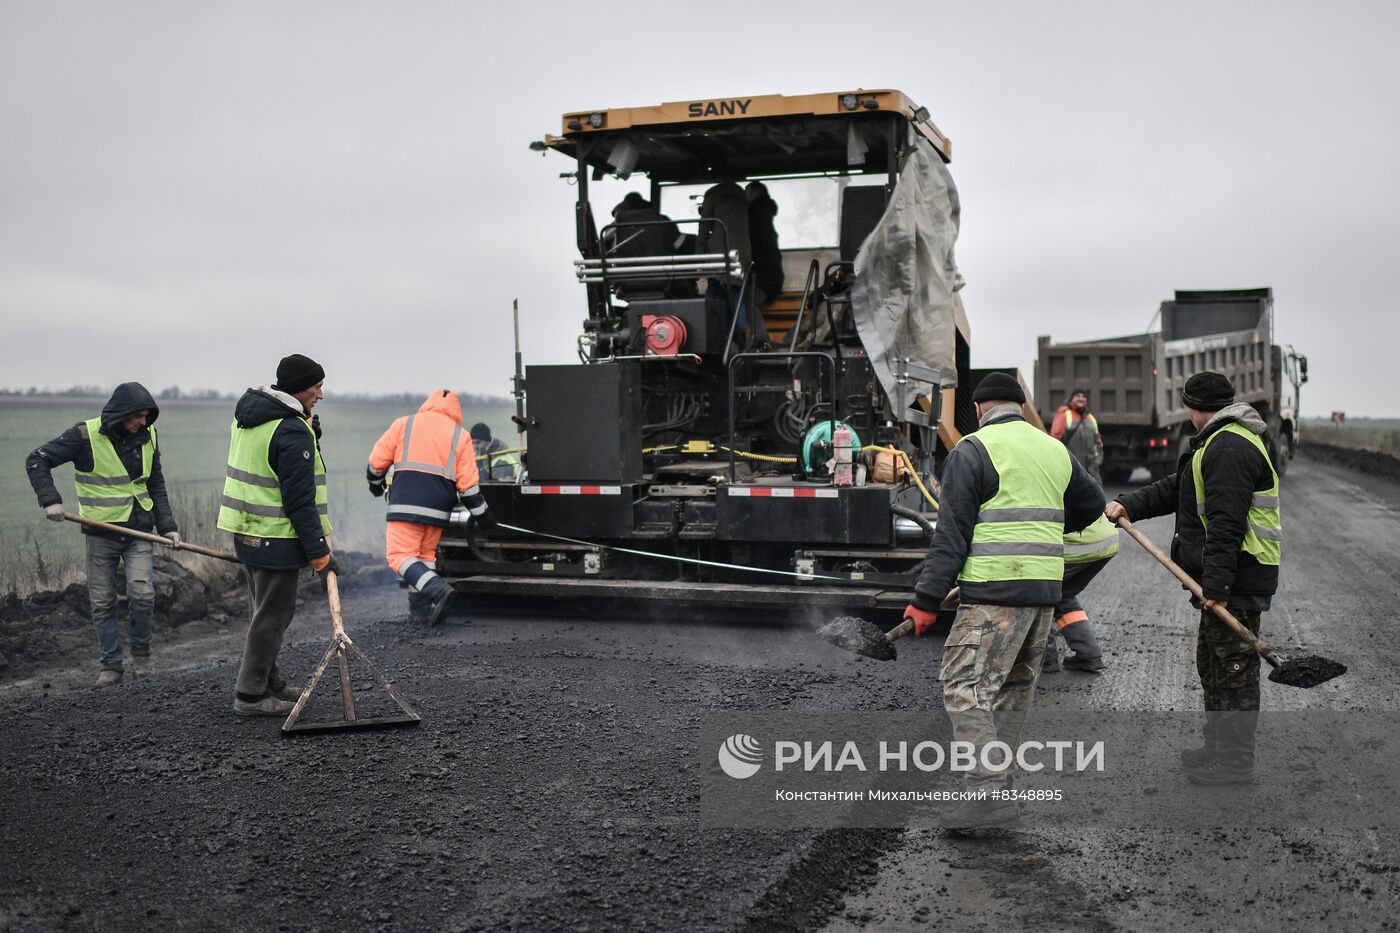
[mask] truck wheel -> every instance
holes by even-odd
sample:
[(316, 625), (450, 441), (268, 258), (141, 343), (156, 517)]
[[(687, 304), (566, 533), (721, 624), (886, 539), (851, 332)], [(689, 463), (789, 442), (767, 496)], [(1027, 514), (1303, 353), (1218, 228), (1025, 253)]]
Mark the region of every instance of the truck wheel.
[(1113, 484), (1118, 485), (1127, 483), (1132, 473), (1132, 468), (1103, 466), (1101, 471), (1105, 484)]
[(1270, 439), (1269, 451), (1276, 473), (1281, 477), (1286, 473), (1291, 453), (1291, 445), (1287, 436), (1280, 439)]

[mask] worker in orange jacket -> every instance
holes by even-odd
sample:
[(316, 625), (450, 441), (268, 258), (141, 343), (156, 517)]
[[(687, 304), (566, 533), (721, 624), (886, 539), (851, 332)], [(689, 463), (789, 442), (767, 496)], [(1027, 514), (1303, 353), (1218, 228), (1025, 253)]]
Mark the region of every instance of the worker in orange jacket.
[(386, 552), (388, 566), (410, 586), (410, 612), (414, 619), (440, 625), (452, 600), (455, 591), (436, 572), (436, 550), (454, 508), (461, 502), (479, 526), (488, 530), (496, 525), (479, 487), (479, 475), (470, 434), (464, 427), (457, 393), (439, 388), (431, 393), (415, 414), (397, 418), (377, 441), (369, 457), (367, 477), (371, 494), (382, 497), (388, 485)]

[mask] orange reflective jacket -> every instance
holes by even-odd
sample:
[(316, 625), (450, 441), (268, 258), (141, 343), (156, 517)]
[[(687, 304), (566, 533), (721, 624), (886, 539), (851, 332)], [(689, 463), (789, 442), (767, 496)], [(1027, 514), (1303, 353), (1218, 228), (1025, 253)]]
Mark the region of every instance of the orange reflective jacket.
[(479, 474), (469, 433), (463, 426), (459, 400), (455, 392), (439, 388), (431, 393), (415, 414), (396, 419), (378, 440), (369, 457), (370, 476), (383, 476), (393, 469), (393, 482), (389, 495), (389, 520), (418, 522), (428, 524), (446, 524), (459, 498), (479, 497)]

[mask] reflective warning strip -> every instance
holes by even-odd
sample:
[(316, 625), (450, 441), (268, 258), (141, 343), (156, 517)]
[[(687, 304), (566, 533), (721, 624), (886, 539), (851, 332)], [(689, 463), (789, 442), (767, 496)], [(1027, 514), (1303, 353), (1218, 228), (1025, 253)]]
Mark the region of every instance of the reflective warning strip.
[(522, 486), (522, 494), (563, 495), (621, 495), (623, 489), (619, 486), (579, 485), (540, 485), (538, 486)]
[(768, 487), (747, 487), (729, 486), (727, 490), (727, 495), (745, 497), (800, 498), (839, 498), (839, 493), (836, 489), (826, 488)]

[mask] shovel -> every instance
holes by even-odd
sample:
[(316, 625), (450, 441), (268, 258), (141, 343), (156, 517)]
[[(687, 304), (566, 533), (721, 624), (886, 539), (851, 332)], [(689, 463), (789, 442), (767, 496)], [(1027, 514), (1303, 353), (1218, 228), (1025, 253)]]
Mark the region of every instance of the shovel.
[[(1347, 667), (1340, 662), (1315, 655), (1292, 657), (1281, 656), (1255, 636), (1222, 605), (1216, 604), (1212, 610), (1237, 636), (1248, 644), (1273, 668), (1267, 679), (1276, 683), (1303, 688), (1312, 688), (1347, 672)], [(1202, 587), (1155, 545), (1124, 516), (1117, 519), (1117, 524), (1121, 527), (1176, 577), (1198, 599), (1204, 601)]]
[[(328, 572), (325, 577), (327, 594), (333, 627), (333, 637), (330, 645), (281, 729), (283, 735), (353, 729), (416, 727), (421, 721), (419, 714), (400, 697), (388, 680), (350, 639), (343, 627), (337, 579), (335, 572)], [(400, 708), (401, 714), (370, 718), (359, 718), (356, 712), (347, 656), (347, 651), (351, 652), (368, 670)], [(337, 660), (344, 716), (343, 720), (319, 723), (304, 723), (298, 721), (306, 704), (333, 657)]]
[[(897, 656), (895, 641), (915, 632), (915, 623), (912, 618), (907, 618), (888, 632), (883, 631), (872, 623), (860, 617), (840, 617), (818, 630), (818, 635), (836, 646), (876, 660), (895, 660)], [(948, 609), (959, 599), (960, 587), (954, 587), (941, 602), (940, 609)]]
[(176, 543), (163, 536), (143, 532), (117, 525), (92, 519), (65, 512), (64, 519), (83, 525), (126, 536), (159, 544), (179, 550), (183, 550), (234, 563), (242, 563), (233, 553), (217, 551), (184, 542)]

